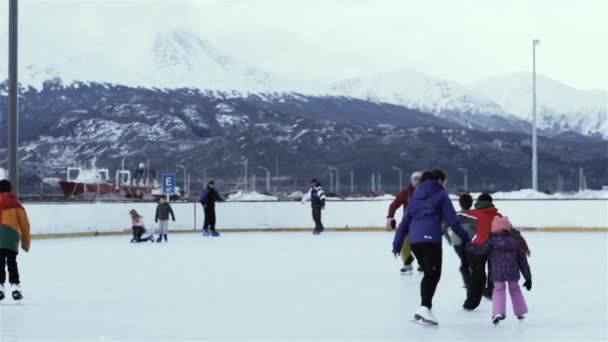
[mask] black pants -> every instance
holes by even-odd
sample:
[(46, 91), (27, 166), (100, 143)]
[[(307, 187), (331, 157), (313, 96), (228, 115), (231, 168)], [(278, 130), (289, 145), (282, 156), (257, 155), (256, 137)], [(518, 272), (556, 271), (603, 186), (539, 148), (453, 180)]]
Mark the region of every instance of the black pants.
[(471, 276), (471, 272), (469, 266), (465, 249), (463, 245), (458, 245), (453, 247), (460, 260), (461, 264), (459, 269), (461, 273), (463, 280), (464, 285), (468, 288)]
[(204, 211), (205, 217), (204, 219), (203, 230), (208, 230), (215, 231), (216, 219), (215, 208), (216, 207), (208, 205), (204, 207)]
[(146, 242), (152, 240), (153, 240), (153, 236), (151, 235), (145, 238), (143, 238), (143, 234), (146, 232), (145, 228), (138, 226), (133, 226), (132, 229), (133, 235), (133, 239), (130, 241), (137, 243), (142, 242)]
[(411, 249), (418, 261), (419, 265), (422, 265), (424, 275), (422, 279), (420, 288), (421, 298), (421, 305), (432, 309), (432, 301), (441, 276), (442, 266), (442, 248), (441, 244), (429, 243), (415, 243), (411, 245)]
[(485, 270), (487, 261), (487, 257), (478, 255), (471, 253), (467, 253), (469, 265), (471, 272), (469, 285), (467, 288), (467, 297), (463, 306), (465, 309), (473, 310), (477, 308), (481, 301), (486, 283), (488, 279)]
[(5, 283), (6, 279), (6, 268), (8, 265), (9, 281), (10, 284), (20, 284), (20, 280), (16, 258), (17, 258), (17, 252), (9, 249), (0, 249), (0, 285)]
[(324, 228), (322, 222), (322, 209), (319, 207), (313, 207), (312, 210), (312, 216), (315, 223), (315, 231), (319, 231), (320, 232), (324, 230)]

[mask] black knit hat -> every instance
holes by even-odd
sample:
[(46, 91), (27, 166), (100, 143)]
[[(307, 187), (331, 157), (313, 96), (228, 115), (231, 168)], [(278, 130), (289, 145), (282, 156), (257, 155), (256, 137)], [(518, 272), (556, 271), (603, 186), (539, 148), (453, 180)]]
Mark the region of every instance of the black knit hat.
[(1, 180), (0, 181), (0, 193), (4, 193), (11, 192), (12, 190), (12, 185), (10, 181), (5, 179)]

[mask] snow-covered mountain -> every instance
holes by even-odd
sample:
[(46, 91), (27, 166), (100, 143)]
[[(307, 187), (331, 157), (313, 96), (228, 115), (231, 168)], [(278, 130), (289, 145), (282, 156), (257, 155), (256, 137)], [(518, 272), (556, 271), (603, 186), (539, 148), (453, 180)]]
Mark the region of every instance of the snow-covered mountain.
[(374, 101), (390, 103), (416, 109), (425, 112), (444, 118), (469, 128), (505, 131), (505, 130), (520, 131), (527, 130), (527, 125), (507, 112), (498, 104), (485, 96), (472, 87), (435, 77), (410, 69), (402, 69), (397, 71), (384, 73), (371, 78), (356, 78), (336, 83), (332, 87), (332, 93), (342, 95)]
[[(380, 171), (386, 188), (398, 189), (398, 176), (390, 170), (390, 165), (401, 165), (410, 170), (438, 167), (457, 175), (459, 166), (468, 169), (472, 188), (482, 188), (484, 176), (491, 175), (496, 190), (528, 187), (530, 144), (529, 135), (509, 132), (487, 132), (460, 128), (442, 119), (394, 105), (340, 97), (267, 94), (251, 94), (236, 96), (231, 92), (203, 91), (195, 89), (153, 89), (81, 82), (67, 84), (46, 82), (41, 90), (23, 88), (20, 99), (21, 113), (20, 151), (22, 179), (25, 191), (39, 191), (40, 177), (65, 177), (65, 167), (98, 159), (98, 165), (117, 169), (123, 157), (129, 169), (147, 158), (155, 170), (171, 170), (175, 164), (185, 165), (192, 173), (193, 179), (203, 176), (202, 168), (207, 168), (207, 174), (231, 186), (238, 178), (242, 168), (235, 165), (244, 158), (248, 158), (250, 167), (274, 165), (279, 159), (281, 175), (290, 176), (282, 185), (288, 190), (313, 176), (328, 177), (327, 165), (333, 165), (342, 170), (352, 170), (356, 176), (356, 185), (362, 192), (369, 188), (369, 174)], [(584, 167), (589, 187), (599, 187), (605, 180), (605, 160), (597, 157), (605, 152), (608, 142), (579, 136), (565, 138), (557, 137), (540, 137), (539, 159), (543, 161), (540, 177), (542, 189), (552, 189), (558, 174), (563, 176), (569, 188), (577, 187), (578, 167)], [(6, 83), (0, 83), (0, 132), (6, 131)], [(6, 141), (0, 140), (0, 160), (6, 159)], [(457, 182), (451, 182), (451, 187), (456, 190)], [(380, 125), (376, 122), (394, 123)]]
[[(598, 134), (604, 137), (608, 137), (608, 123), (607, 119), (608, 101), (608, 92), (599, 90), (591, 91), (580, 90), (541, 75), (537, 75), (537, 111), (539, 127), (556, 132), (573, 131), (587, 135), (593, 135)], [(532, 116), (531, 112), (532, 102), (532, 77), (530, 73), (523, 72), (485, 79), (476, 83), (475, 87), (489, 98), (496, 102), (506, 111), (524, 120), (531, 122)]]
[[(100, 44), (99, 49), (58, 50), (44, 58), (35, 53), (22, 52), (20, 56), (20, 82), (40, 89), (45, 81), (58, 78), (65, 84), (81, 81), (88, 82), (100, 82), (139, 87), (162, 88), (194, 87), (203, 89), (232, 90), (245, 93), (250, 92), (281, 91), (290, 90), (296, 87), (278, 75), (249, 65), (232, 56), (225, 54), (198, 34), (187, 30), (172, 30), (153, 33), (145, 36), (131, 37), (117, 37), (110, 45)], [(0, 49), (0, 63), (6, 63), (6, 50)], [(0, 68), (0, 79), (7, 79), (6, 68)], [(136, 47), (130, 47), (131, 40), (136, 41)]]
[[(367, 78), (355, 78), (328, 84), (322, 84), (309, 80), (292, 80), (254, 66), (226, 53), (196, 32), (181, 29), (141, 31), (132, 35), (121, 35), (111, 30), (85, 45), (56, 46), (51, 34), (40, 43), (47, 44), (38, 48), (34, 39), (23, 39), (20, 57), (20, 83), (41, 89), (46, 81), (60, 78), (64, 86), (81, 81), (161, 89), (187, 87), (218, 91), (231, 91), (236, 96), (270, 93), (300, 93), (310, 95), (341, 96), (392, 104), (432, 114), (465, 128), (494, 131), (530, 132), (529, 74), (520, 74), (490, 79), (469, 85), (449, 81), (409, 69), (403, 69)], [(547, 134), (558, 134), (564, 131), (572, 131), (583, 134), (597, 134), (608, 138), (608, 124), (606, 120), (606, 92), (584, 92), (540, 76), (538, 88), (539, 109), (541, 126)], [(6, 65), (6, 37), (0, 37), (0, 65)], [(0, 81), (7, 77), (6, 68), (0, 68)]]

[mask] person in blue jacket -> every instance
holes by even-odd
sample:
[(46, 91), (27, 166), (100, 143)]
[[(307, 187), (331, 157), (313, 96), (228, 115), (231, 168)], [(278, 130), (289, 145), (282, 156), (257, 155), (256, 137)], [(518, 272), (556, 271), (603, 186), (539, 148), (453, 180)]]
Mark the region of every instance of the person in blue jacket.
[(433, 297), (441, 276), (442, 260), (442, 238), (443, 234), (442, 223), (446, 222), (463, 242), (465, 245), (470, 242), (470, 238), (462, 226), (446, 190), (447, 177), (446, 173), (440, 170), (424, 171), (421, 181), (410, 200), (405, 214), (395, 234), (393, 245), (393, 254), (397, 257), (400, 253), (405, 235), (409, 236), (411, 249), (422, 268), (424, 273), (421, 283), (421, 305), (414, 315), (414, 320), (437, 326), (438, 322), (431, 311)]
[(215, 226), (216, 222), (215, 203), (224, 201), (215, 187), (215, 182), (212, 180), (208, 182), (206, 188), (202, 192), (199, 199), (204, 209), (205, 219), (204, 217), (203, 232), (203, 236), (210, 236), (218, 237), (220, 234), (216, 231)]

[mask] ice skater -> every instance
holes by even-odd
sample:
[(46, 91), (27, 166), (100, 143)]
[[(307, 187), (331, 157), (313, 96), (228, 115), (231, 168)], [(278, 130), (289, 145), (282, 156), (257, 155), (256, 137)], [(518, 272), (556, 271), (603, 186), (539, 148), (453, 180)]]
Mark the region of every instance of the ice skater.
[(154, 236), (150, 235), (144, 238), (143, 236), (146, 232), (144, 220), (142, 216), (134, 209), (131, 209), (129, 212), (131, 218), (132, 224), (132, 229), (133, 237), (131, 240), (132, 243), (148, 242), (146, 241), (154, 242)]
[(401, 252), (405, 236), (409, 234), (411, 248), (418, 262), (422, 266), (424, 274), (420, 285), (421, 305), (415, 313), (414, 320), (437, 326), (438, 322), (431, 310), (434, 295), (441, 276), (442, 266), (442, 242), (443, 228), (441, 224), (445, 221), (449, 225), (465, 244), (470, 241), (468, 234), (462, 227), (445, 187), (447, 176), (442, 170), (424, 171), (421, 181), (409, 202), (408, 208), (396, 232), (393, 243), (393, 254), (397, 257)]
[(216, 220), (215, 203), (224, 201), (215, 187), (215, 182), (212, 180), (208, 182), (208, 183), (205, 189), (201, 193), (199, 200), (204, 209), (205, 219), (204, 217), (203, 232), (203, 236), (210, 236), (217, 237), (221, 235), (216, 230)]
[(320, 182), (314, 178), (310, 182), (311, 187), (307, 194), (302, 198), (302, 204), (304, 204), (307, 200), (311, 200), (312, 215), (315, 226), (313, 233), (315, 235), (319, 235), (324, 231), (324, 227), (322, 221), (322, 212), (325, 208), (325, 194)]
[[(410, 184), (406, 188), (401, 191), (389, 206), (387, 218), (387, 229), (394, 230), (396, 227), (395, 213), (399, 207), (403, 207), (404, 214), (408, 206), (408, 202), (420, 180), (422, 173), (418, 171), (413, 173), (412, 172)], [(414, 260), (414, 258), (411, 252), (409, 240), (406, 235), (401, 253), (401, 257), (403, 262), (403, 266), (400, 271), (403, 275), (412, 274), (413, 270), (412, 264)], [(419, 264), (418, 271), (423, 271)]]
[[(490, 279), (492, 270), (490, 265), (486, 276), (486, 264), (488, 264), (488, 256), (472, 254), (468, 253), (468, 260), (471, 271), (470, 283), (467, 289), (467, 297), (462, 307), (468, 311), (475, 310), (479, 305), (483, 296), (491, 300), (493, 284)], [(473, 244), (482, 245), (486, 242), (491, 232), (491, 224), (495, 217), (502, 216), (494, 205), (491, 195), (487, 193), (483, 193), (479, 195), (475, 204), (475, 209), (462, 211), (466, 214), (477, 218), (477, 232), (472, 242)]]
[[(460, 260), (460, 265), (459, 270), (462, 276), (465, 288), (468, 288), (471, 276), (471, 271), (469, 267), (468, 257), (466, 253), (465, 246), (460, 238), (448, 227), (445, 233), (446, 238), (453, 247)], [(469, 238), (473, 239), (477, 230), (477, 219), (474, 217), (466, 214), (462, 211), (468, 210), (472, 207), (473, 201), (472, 197), (468, 194), (462, 194), (459, 198), (459, 204), (461, 208), (461, 211), (457, 213), (459, 219), (462, 226), (468, 234)]]
[(159, 203), (156, 210), (155, 218), (155, 222), (159, 224), (159, 235), (156, 241), (158, 243), (162, 242), (163, 237), (165, 242), (169, 241), (167, 236), (168, 232), (169, 216), (171, 216), (171, 219), (174, 223), (175, 219), (175, 215), (171, 206), (164, 197), (159, 198)]
[(530, 268), (527, 259), (525, 243), (521, 235), (513, 230), (511, 223), (507, 217), (495, 217), (491, 225), (491, 234), (488, 240), (482, 245), (471, 244), (468, 248), (471, 253), (482, 255), (489, 255), (492, 269), (492, 280), (494, 284), (493, 291), (493, 313), (492, 320), (494, 324), (498, 324), (502, 320), (506, 318), (506, 289), (508, 288), (512, 303), (514, 314), (519, 320), (523, 320), (528, 310), (527, 305), (522, 293), (518, 282), (520, 279), (520, 272), (523, 274), (525, 281), (523, 285), (529, 292), (532, 287), (532, 278)]
[(8, 267), (9, 278), (9, 282), (12, 288), (12, 298), (17, 301), (23, 299), (22, 292), (20, 286), (20, 278), (17, 261), (17, 257), (20, 245), (25, 252), (29, 252), (31, 243), (30, 236), (30, 226), (27, 214), (17, 197), (12, 192), (12, 184), (7, 180), (1, 180), (0, 183), (0, 301), (5, 298), (6, 267)]

